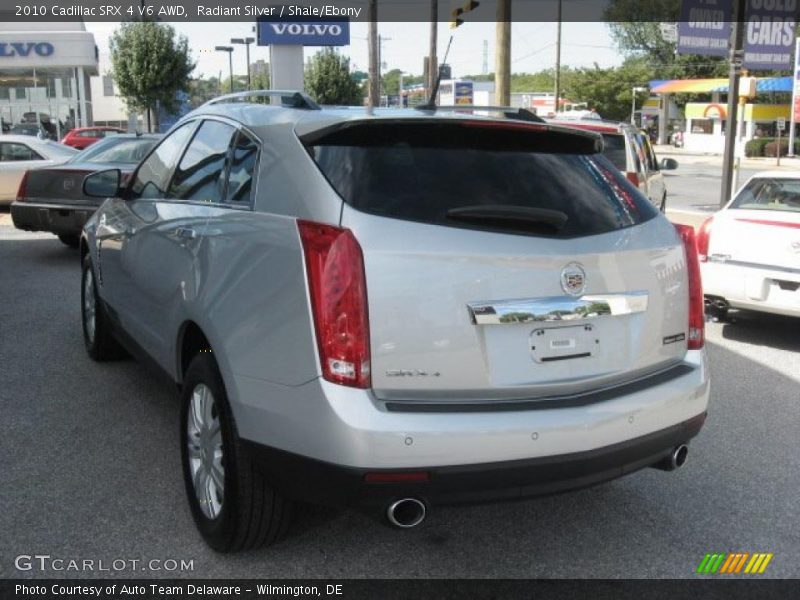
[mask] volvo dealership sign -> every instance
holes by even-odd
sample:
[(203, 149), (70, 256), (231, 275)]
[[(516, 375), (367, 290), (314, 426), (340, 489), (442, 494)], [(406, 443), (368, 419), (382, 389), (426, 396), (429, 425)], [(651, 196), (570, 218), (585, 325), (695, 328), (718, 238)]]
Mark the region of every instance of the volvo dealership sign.
[(54, 52), (55, 48), (50, 42), (8, 42), (6, 43), (0, 43), (0, 58), (37, 56), (44, 57), (50, 57)]
[(260, 20), (258, 24), (258, 45), (289, 45), (312, 46), (344, 46), (350, 44), (350, 32), (349, 21), (332, 21), (324, 20), (302, 21), (268, 20)]

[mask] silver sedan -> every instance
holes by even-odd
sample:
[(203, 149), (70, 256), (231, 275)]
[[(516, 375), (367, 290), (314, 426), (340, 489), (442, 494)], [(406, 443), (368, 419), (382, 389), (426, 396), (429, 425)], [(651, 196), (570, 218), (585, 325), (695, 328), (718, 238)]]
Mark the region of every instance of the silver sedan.
[(20, 182), (24, 173), (29, 169), (41, 166), (60, 164), (76, 154), (76, 149), (48, 140), (41, 140), (36, 137), (23, 135), (2, 135), (0, 139), (0, 206), (10, 204), (16, 197)]

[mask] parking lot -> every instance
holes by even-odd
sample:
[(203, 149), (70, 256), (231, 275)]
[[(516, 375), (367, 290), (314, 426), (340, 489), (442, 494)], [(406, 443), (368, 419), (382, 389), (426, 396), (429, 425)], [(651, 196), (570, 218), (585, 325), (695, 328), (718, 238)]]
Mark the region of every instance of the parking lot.
[[(278, 546), (243, 555), (221, 556), (208, 549), (195, 529), (184, 497), (178, 446), (178, 402), (174, 389), (132, 360), (97, 365), (87, 358), (81, 341), (78, 255), (48, 235), (26, 234), (12, 229), (8, 214), (0, 214), (0, 354), (3, 414), (0, 430), (0, 577), (93, 576), (98, 572), (17, 571), (14, 557), (37, 554), (70, 559), (162, 561), (143, 573), (140, 565), (122, 576), (261, 577), (692, 577), (705, 552), (774, 552), (766, 577), (799, 577), (800, 454), (796, 451), (800, 416), (800, 339), (796, 320), (747, 314), (732, 324), (709, 323), (707, 332), (713, 382), (707, 425), (692, 444), (687, 466), (671, 474), (651, 469), (589, 490), (514, 503), (436, 508), (423, 526), (409, 533), (388, 528), (374, 515), (320, 508), (302, 508), (289, 538)], [(191, 561), (192, 569), (168, 572), (157, 566), (169, 559)]]

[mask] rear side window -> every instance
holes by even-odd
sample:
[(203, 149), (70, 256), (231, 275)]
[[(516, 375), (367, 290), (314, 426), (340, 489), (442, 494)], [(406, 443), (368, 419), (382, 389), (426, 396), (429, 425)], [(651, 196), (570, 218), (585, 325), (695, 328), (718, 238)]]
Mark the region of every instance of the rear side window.
[(0, 161), (5, 162), (39, 160), (43, 157), (40, 156), (29, 147), (26, 145), (18, 143), (8, 143), (0, 143)]
[(316, 163), (345, 202), (357, 210), (376, 215), (440, 225), (563, 237), (581, 236), (604, 233), (635, 225), (653, 217), (657, 212), (643, 195), (629, 183), (614, 165), (601, 155), (586, 153), (586, 137), (529, 130), (511, 124), (497, 128), (467, 126), (458, 122), (450, 124), (417, 123), (352, 125), (314, 140), (305, 140)]
[(231, 153), (226, 202), (233, 204), (249, 204), (253, 193), (253, 179), (258, 151), (258, 146), (250, 137), (239, 131)]
[(603, 153), (620, 171), (627, 172), (627, 151), (625, 142), (625, 138), (623, 134), (603, 134), (604, 148)]

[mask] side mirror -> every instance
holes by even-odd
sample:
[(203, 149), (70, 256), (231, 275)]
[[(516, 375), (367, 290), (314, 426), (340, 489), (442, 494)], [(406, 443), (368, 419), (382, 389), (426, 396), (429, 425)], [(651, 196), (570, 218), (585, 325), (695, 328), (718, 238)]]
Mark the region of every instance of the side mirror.
[(88, 196), (93, 197), (106, 198), (115, 197), (120, 194), (120, 186), (122, 177), (120, 169), (111, 169), (100, 171), (90, 174), (84, 179), (83, 186), (83, 193)]
[(660, 164), (660, 168), (663, 170), (674, 170), (678, 168), (679, 164), (675, 159), (669, 158), (663, 158)]

